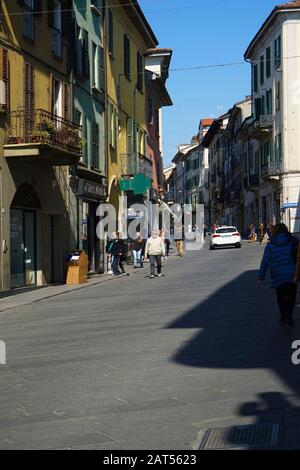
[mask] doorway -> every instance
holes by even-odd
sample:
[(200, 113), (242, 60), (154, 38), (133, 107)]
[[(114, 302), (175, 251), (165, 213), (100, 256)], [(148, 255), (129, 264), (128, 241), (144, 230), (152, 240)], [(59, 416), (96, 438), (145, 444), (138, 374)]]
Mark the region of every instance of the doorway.
[(11, 268), (11, 288), (35, 286), (36, 284), (36, 214), (35, 210), (14, 208), (11, 208), (10, 215), (10, 232)]

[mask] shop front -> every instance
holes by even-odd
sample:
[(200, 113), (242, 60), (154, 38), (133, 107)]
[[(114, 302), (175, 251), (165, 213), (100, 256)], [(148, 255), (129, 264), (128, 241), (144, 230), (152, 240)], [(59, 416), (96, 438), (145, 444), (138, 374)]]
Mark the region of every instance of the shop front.
[(77, 197), (78, 217), (78, 239), (79, 249), (83, 249), (86, 253), (88, 257), (88, 266), (89, 274), (96, 274), (104, 272), (105, 258), (104, 241), (97, 238), (96, 229), (98, 221), (97, 215), (96, 215), (98, 206), (105, 201), (106, 193), (106, 189), (103, 182), (97, 182), (85, 179), (86, 178), (78, 178), (78, 185), (76, 193)]

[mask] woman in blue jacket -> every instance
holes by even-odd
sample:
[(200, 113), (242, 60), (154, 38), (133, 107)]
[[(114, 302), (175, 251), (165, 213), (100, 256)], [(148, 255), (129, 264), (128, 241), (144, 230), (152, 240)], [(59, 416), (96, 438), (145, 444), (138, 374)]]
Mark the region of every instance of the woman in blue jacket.
[(267, 270), (270, 269), (271, 287), (276, 289), (278, 305), (281, 315), (279, 322), (286, 322), (290, 325), (294, 325), (293, 313), (295, 306), (297, 292), (296, 273), (296, 261), (298, 241), (288, 230), (287, 226), (281, 223), (275, 226), (272, 236), (268, 244), (265, 249), (259, 272), (259, 281), (263, 282), (266, 276)]

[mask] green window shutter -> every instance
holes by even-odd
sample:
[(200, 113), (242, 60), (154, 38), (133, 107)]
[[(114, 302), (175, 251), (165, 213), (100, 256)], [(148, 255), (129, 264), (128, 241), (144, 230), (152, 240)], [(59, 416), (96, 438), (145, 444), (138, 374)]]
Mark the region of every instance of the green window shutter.
[(259, 66), (255, 65), (253, 67), (253, 86), (254, 92), (257, 92), (258, 90), (258, 67)]
[(260, 58), (260, 84), (263, 85), (264, 81), (264, 56), (263, 54)]
[(266, 76), (268, 79), (271, 75), (271, 49), (269, 46), (266, 50)]
[(104, 51), (102, 47), (99, 47), (98, 50), (98, 77), (99, 89), (104, 92), (105, 86), (104, 65)]
[(261, 98), (256, 98), (255, 101), (255, 118), (258, 119), (260, 118), (261, 112), (262, 103), (261, 102)]

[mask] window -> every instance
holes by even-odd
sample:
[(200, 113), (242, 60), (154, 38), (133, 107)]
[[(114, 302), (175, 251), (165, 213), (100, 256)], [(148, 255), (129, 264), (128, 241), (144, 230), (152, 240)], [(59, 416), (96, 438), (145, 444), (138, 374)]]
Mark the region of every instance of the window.
[(266, 76), (268, 79), (271, 75), (271, 49), (269, 46), (266, 50)]
[(24, 0), (23, 5), (24, 3), (24, 16), (23, 31), (23, 35), (27, 38), (33, 40), (34, 40), (34, 14), (33, 16), (34, 10), (34, 0)]
[(62, 58), (62, 19), (61, 2), (57, 0), (54, 4), (53, 21), (53, 53), (56, 57), (61, 58)]
[(3, 109), (8, 109), (8, 95), (9, 85), (8, 76), (9, 78), (8, 71), (8, 53), (6, 49), (0, 48), (0, 107)]
[(126, 141), (127, 147), (127, 153), (128, 155), (132, 155), (132, 149), (133, 151), (132, 142), (132, 137), (133, 125), (132, 118), (127, 118), (126, 121), (126, 137), (127, 143)]
[(114, 44), (113, 37), (114, 39), (113, 25), (114, 27), (113, 15), (110, 9), (108, 14), (109, 30), (109, 40), (108, 42), (109, 54), (113, 55), (114, 51)]
[(277, 162), (282, 160), (282, 140), (281, 133), (276, 136), (275, 137), (275, 161), (277, 161)]
[(253, 67), (253, 87), (255, 94), (258, 90), (258, 67), (259, 66), (255, 65)]
[(124, 35), (124, 73), (127, 78), (130, 79), (130, 41), (127, 35)]
[(264, 81), (264, 58), (263, 54), (260, 58), (260, 84), (263, 85)]
[(143, 67), (143, 58), (141, 53), (139, 52), (137, 52), (137, 88), (141, 91), (143, 91), (143, 78), (144, 74)]
[(278, 38), (275, 39), (274, 44), (274, 65), (275, 69), (279, 68), (281, 65), (281, 35), (279, 35)]
[(281, 104), (281, 83), (279, 80), (276, 84), (276, 111), (280, 110)]

